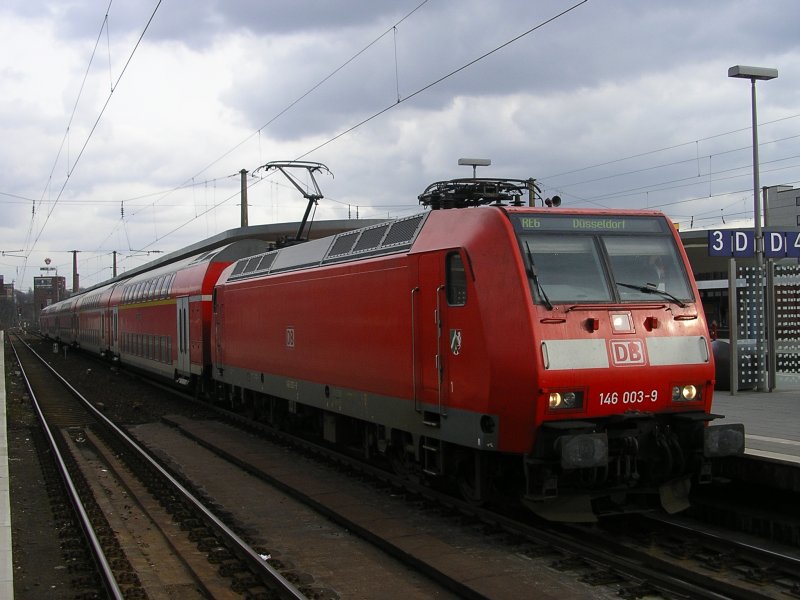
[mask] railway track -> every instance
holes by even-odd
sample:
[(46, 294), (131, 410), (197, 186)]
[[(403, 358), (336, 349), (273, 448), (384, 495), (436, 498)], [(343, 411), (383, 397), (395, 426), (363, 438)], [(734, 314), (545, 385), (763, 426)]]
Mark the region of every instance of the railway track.
[[(542, 567), (570, 574), (577, 580), (596, 587), (597, 594), (610, 593), (629, 598), (731, 598), (752, 599), (800, 597), (797, 574), (800, 563), (790, 551), (780, 552), (752, 541), (746, 544), (734, 541), (732, 532), (728, 537), (714, 536), (697, 526), (680, 525), (670, 520), (644, 521), (635, 515), (608, 521), (602, 526), (590, 527), (544, 524), (525, 515), (504, 516), (423, 487), (399, 481), (393, 476), (340, 455), (331, 455), (327, 449), (307, 441), (293, 439), (292, 444), (306, 452), (338, 464), (343, 468), (394, 490), (414, 488), (409, 501), (413, 505), (423, 505), (441, 521), (438, 527), (449, 529), (453, 522), (479, 532), (495, 552), (506, 552), (507, 565), (513, 564), (513, 556), (525, 556), (540, 567), (529, 566), (531, 572), (542, 573)], [(251, 451), (241, 452), (241, 444), (224, 424), (175, 419), (171, 424), (218, 455), (278, 484), (294, 495), (307, 497), (308, 502), (316, 504), (319, 490), (309, 493), (267, 470), (261, 470)], [(390, 552), (399, 555), (414, 552), (381, 532), (387, 521), (361, 514), (368, 511), (339, 510), (334, 506), (320, 505), (328, 517), (367, 538), (374, 538)], [(521, 590), (499, 589), (486, 590), (475, 586), (468, 593), (493, 597), (515, 597)], [(471, 578), (456, 565), (438, 564), (427, 568), (442, 568), (446, 575), (464, 583)], [(510, 567), (506, 574), (511, 578), (524, 578), (523, 573), (510, 573)], [(404, 523), (413, 522), (413, 518), (403, 516)]]
[[(346, 536), (354, 534), (431, 579), (439, 581), (445, 593), (461, 597), (519, 598), (535, 593), (541, 597), (714, 598), (769, 598), (798, 596), (795, 582), (784, 576), (790, 568), (776, 570), (774, 554), (752, 554), (711, 568), (698, 551), (696, 561), (689, 552), (672, 553), (656, 542), (668, 538), (675, 549), (684, 538), (686, 548), (693, 546), (686, 534), (662, 532), (637, 536), (620, 529), (550, 527), (526, 518), (504, 517), (459, 501), (423, 486), (415, 488), (355, 459), (331, 454), (327, 448), (294, 438), (291, 453), (282, 441), (276, 444), (268, 439), (277, 434), (229, 412), (225, 417), (237, 421), (237, 426), (215, 420), (168, 416), (163, 424), (141, 424), (129, 431), (155, 453), (167, 456), (185, 480), (203, 488), (206, 503), (224, 508), (226, 518), (251, 531), (260, 531), (271, 509), (259, 515), (241, 509), (239, 495), (258, 495), (266, 505), (285, 502), (279, 499), (268, 500), (258, 488), (242, 482), (235, 492), (220, 473), (231, 472), (231, 463), (318, 511), (339, 528), (313, 524), (336, 542), (333, 549), (353, 542)], [(309, 565), (307, 555), (292, 550), (280, 557), (290, 569)], [(265, 533), (280, 547), (282, 535), (295, 535), (298, 528), (286, 527), (286, 531)], [(352, 569), (348, 553), (341, 552), (341, 570)], [(267, 438), (243, 433), (242, 425), (252, 431), (261, 430)], [(208, 454), (200, 454), (195, 443), (200, 443)], [(277, 521), (293, 519), (286, 511)], [(760, 571), (766, 577), (751, 576)], [(329, 468), (334, 462), (340, 470)]]
[(18, 337), (13, 349), (51, 449), (59, 473), (98, 570), (103, 592), (110, 598), (170, 598), (177, 594), (182, 598), (239, 598), (243, 592), (254, 598), (305, 598), (303, 594), (242, 540), (164, 469), (126, 433), (117, 427), (60, 376), (30, 347)]
[(623, 548), (647, 549), (650, 554), (662, 561), (667, 570), (674, 565), (692, 565), (695, 572), (703, 572), (717, 580), (731, 586), (731, 595), (748, 590), (769, 597), (781, 598), (792, 597), (800, 598), (800, 553), (787, 545), (771, 543), (748, 535), (740, 535), (690, 519), (653, 514), (627, 519), (623, 522), (605, 522), (601, 529), (603, 538), (613, 540)]

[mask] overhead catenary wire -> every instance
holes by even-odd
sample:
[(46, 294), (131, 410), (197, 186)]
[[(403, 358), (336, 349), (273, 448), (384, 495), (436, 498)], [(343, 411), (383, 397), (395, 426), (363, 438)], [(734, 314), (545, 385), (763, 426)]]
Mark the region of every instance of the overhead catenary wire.
[[(83, 93), (84, 88), (101, 39), (103, 31), (107, 26), (109, 13), (113, 0), (109, 0), (99, 32), (93, 48), (81, 83), (59, 147), (50, 172), (47, 178), (45, 187), (38, 202), (38, 206), (41, 206), (43, 200), (51, 184), (56, 169), (65, 146), (67, 144), (72, 124), (74, 118)], [(25, 241), (25, 247), (28, 247), (35, 223), (35, 218), (37, 203), (34, 203), (29, 227)]]
[(258, 137), (260, 149), (260, 137), (262, 132), (288, 112), (363, 54), (391, 32), (395, 31), (397, 26), (401, 24), (422, 8), (429, 0), (423, 0), (410, 11), (388, 28), (338, 66), (307, 90), (274, 115), (263, 125), (217, 157), (188, 179), (182, 184), (170, 190), (165, 195), (182, 188), (187, 182), (197, 178), (209, 169), (234, 152), (253, 138)]
[[(743, 151), (752, 151), (752, 145), (747, 145), (719, 152), (715, 152), (706, 156), (689, 158), (630, 170), (593, 178), (564, 184), (558, 184), (559, 189), (565, 189), (574, 186), (597, 182), (655, 170), (672, 166), (691, 164), (697, 162), (698, 158), (712, 158)], [(605, 163), (597, 166), (603, 166), (647, 155), (688, 145), (695, 142), (688, 142), (677, 146), (650, 152), (627, 158), (615, 160), (610, 163)], [(789, 140), (800, 138), (800, 134), (788, 136), (759, 143), (759, 146), (763, 146)], [(592, 166), (572, 171), (569, 173), (576, 173), (596, 167)], [(543, 177), (536, 180), (544, 182), (550, 181), (553, 177)], [(712, 137), (718, 137), (739, 131), (739, 130), (723, 134), (719, 134)], [(698, 172), (695, 178), (702, 175)]]
[(72, 166), (69, 170), (60, 190), (47, 215), (46, 219), (33, 243), (33, 247), (37, 243), (52, 213), (59, 201), (68, 183), (70, 178), (87, 147), (109, 104), (112, 97), (113, 93), (119, 84), (151, 23), (157, 11), (161, 4), (162, 0), (158, 0), (157, 4), (150, 16), (149, 19), (127, 59), (116, 81), (110, 91), (76, 158)]
[[(564, 172), (543, 176), (542, 179), (552, 179), (588, 170), (622, 162), (655, 154), (710, 140), (729, 135), (746, 131), (750, 131), (750, 126), (729, 131), (715, 134), (701, 138), (655, 149), (649, 150), (639, 153), (573, 169)], [(771, 120), (762, 122), (761, 121), (760, 126), (764, 126), (774, 124), (788, 120), (800, 118), (800, 113)]]
[[(26, 254), (30, 255), (38, 242), (47, 225), (67, 186), (73, 173), (85, 151), (111, 100), (113, 94), (126, 72), (133, 58), (152, 22), (163, 0), (157, 0), (156, 5), (135, 44), (128, 56), (119, 75), (116, 80), (112, 85), (108, 95), (100, 111), (72, 165), (68, 170), (66, 177), (56, 197), (49, 210), (45, 219), (32, 243), (26, 245)], [(27, 261), (23, 268), (23, 277), (27, 265)], [(107, 14), (103, 24), (107, 22), (108, 15)]]
[[(429, 84), (400, 100), (405, 101), (420, 93), (464, 69), (501, 48), (542, 26), (544, 24), (540, 24), (517, 37), (499, 46), (493, 50), (470, 62)], [(363, 120), (345, 131), (340, 133), (321, 144), (304, 153), (297, 157), (299, 159), (305, 157), (326, 145), (347, 134), (353, 131), (362, 125), (377, 117), (394, 107), (401, 102), (399, 101), (375, 113), (366, 119)], [(664, 151), (668, 149), (677, 148), (689, 144), (693, 144), (697, 148), (698, 144), (698, 140), (692, 140), (692, 141), (674, 145), (666, 148), (661, 148), (629, 157), (624, 157), (603, 163), (601, 165), (612, 164), (624, 161), (636, 157), (645, 156), (649, 154), (653, 154)], [(298, 103), (306, 95), (312, 92), (328, 78), (326, 78), (320, 82), (317, 86), (312, 87), (308, 92), (289, 105), (250, 136), (257, 134), (260, 138), (262, 131), (289, 109)], [(716, 195), (709, 193), (707, 196), (690, 199), (673, 203), (666, 203), (658, 206), (668, 206), (672, 204), (678, 204), (681, 202), (691, 202), (703, 200), (714, 197), (724, 197), (737, 192), (727, 192), (729, 193)], [(747, 128), (742, 128), (732, 131), (734, 132), (726, 132), (702, 138), (700, 141), (704, 141), (731, 134), (747, 130)], [(234, 194), (215, 204), (208, 209), (210, 210), (214, 210), (237, 196)], [(250, 138), (248, 138), (230, 150), (225, 154), (207, 166), (205, 170), (229, 154)], [(586, 170), (596, 167), (600, 165), (589, 165), (580, 169), (576, 169), (565, 173), (557, 174), (560, 175)], [(800, 115), (794, 115), (782, 118), (772, 121), (763, 123), (763, 125), (773, 122), (777, 122), (789, 119), (794, 118)], [(711, 156), (718, 156), (722, 154), (742, 150), (739, 148), (736, 149), (712, 154)], [(172, 232), (178, 231), (190, 223), (193, 219), (172, 230)], [(583, 3), (579, 3), (568, 9), (561, 14), (568, 12)], [(711, 177), (715, 172), (710, 171), (706, 175), (706, 177)], [(260, 182), (256, 181), (247, 187), (252, 187)], [(700, 159), (696, 156), (690, 160), (693, 162)], [(198, 217), (208, 213), (209, 211), (207, 210), (197, 216)], [(612, 194), (608, 197), (618, 197), (618, 194)], [(162, 239), (170, 233), (163, 235), (158, 239)], [(697, 150), (694, 154), (698, 154)], [(654, 191), (662, 191), (658, 189)]]
[[(322, 143), (298, 156), (293, 160), (300, 160), (327, 145), (352, 132), (390, 110), (428, 90), (501, 50), (562, 17), (588, 2), (590, 0), (581, 0), (566, 9), (534, 26), (420, 88), (387, 107), (382, 109)], [(271, 124), (306, 97), (357, 57), (422, 7), (429, 0), (425, 0), (377, 38), (371, 42), (323, 79), (273, 117), (263, 126), (205, 167), (198, 175), (202, 173), (227, 156)], [(161, 239), (184, 228), (198, 217), (195, 217), (174, 228)], [(213, 206), (208, 210), (213, 210), (235, 198), (238, 194), (232, 194), (220, 203)], [(248, 189), (260, 183), (260, 179), (248, 184)], [(159, 240), (153, 240), (151, 244), (155, 243)], [(202, 216), (206, 211), (197, 216)]]
[[(292, 109), (305, 98), (315, 91), (389, 33), (395, 31), (397, 26), (409, 18), (431, 0), (423, 0), (395, 23), (319, 81), (272, 117), (262, 126), (219, 156), (181, 184), (163, 192), (152, 194), (160, 196), (147, 206), (153, 207), (166, 197), (175, 192), (186, 187), (191, 187), (200, 176), (213, 166), (231, 154), (254, 137), (258, 136), (260, 150), (262, 131)], [(194, 218), (189, 220), (162, 236), (152, 241), (151, 245), (171, 234), (181, 230), (197, 219), (206, 215), (224, 205), (237, 196), (235, 193), (218, 203), (212, 203), (212, 206), (201, 212), (196, 214)], [(119, 222), (105, 239), (103, 243), (111, 237), (119, 226)], [(256, 180), (247, 184), (248, 189), (260, 182)], [(238, 173), (227, 177), (239, 177)], [(214, 182), (225, 178), (214, 178)], [(131, 216), (136, 216), (136, 211)]]
[[(618, 190), (606, 191), (601, 195), (587, 196), (573, 192), (574, 188), (594, 183), (677, 166), (687, 166), (697, 160), (697, 150), (692, 157), (683, 160), (666, 162), (576, 181), (554, 181), (552, 176), (537, 178), (546, 187), (557, 190), (561, 196), (570, 196), (580, 202), (606, 207), (605, 201), (634, 197), (643, 194), (648, 195), (647, 208), (668, 208), (676, 205), (732, 196), (745, 190), (729, 190), (719, 193), (713, 193), (713, 184), (747, 176), (753, 171), (751, 161), (723, 169), (712, 169), (713, 160), (725, 155), (752, 150), (752, 146), (747, 145), (719, 151), (702, 158), (708, 161), (707, 172), (699, 171), (666, 180), (661, 180), (634, 187), (626, 187)], [(592, 165), (570, 170), (560, 175), (583, 173), (590, 170), (624, 162), (690, 145), (696, 145), (697, 139)], [(706, 194), (654, 204), (650, 200), (650, 193), (693, 187), (700, 184), (709, 186)], [(793, 154), (788, 156), (776, 156), (771, 160), (761, 160), (762, 173), (774, 173), (794, 169), (800, 166), (796, 162), (780, 165), (789, 161), (796, 161), (800, 155)], [(760, 147), (778, 144), (797, 139), (800, 134), (786, 135), (758, 143)], [(797, 119), (800, 115), (794, 114), (780, 118), (762, 122), (762, 126), (779, 124), (791, 119)], [(707, 136), (699, 141), (709, 140), (745, 131), (750, 128), (743, 128)], [(780, 183), (788, 185), (796, 183), (784, 180)], [(713, 212), (717, 212), (719, 208), (714, 208)]]
[(380, 116), (448, 79), (483, 60), (499, 51), (562, 17), (588, 2), (590, 0), (582, 0), (522, 33), (477, 57), (448, 73), (418, 89), (394, 103), (382, 109), (329, 139), (298, 156), (295, 160), (304, 158), (344, 136), (352, 132)]

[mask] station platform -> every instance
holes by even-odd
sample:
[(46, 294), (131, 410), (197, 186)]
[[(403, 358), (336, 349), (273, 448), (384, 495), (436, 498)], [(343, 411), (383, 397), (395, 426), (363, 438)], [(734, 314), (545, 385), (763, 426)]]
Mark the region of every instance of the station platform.
[(715, 420), (713, 424), (726, 423), (743, 423), (745, 427), (745, 455), (800, 464), (800, 389), (793, 388), (770, 391), (738, 391), (733, 395), (727, 391), (716, 391), (713, 398), (712, 409), (713, 414), (725, 415), (724, 419)]
[(10, 476), (8, 458), (7, 418), (6, 403), (4, 349), (4, 332), (0, 329), (0, 598), (6, 598), (10, 599), (14, 597), (13, 578), (12, 545), (10, 499)]

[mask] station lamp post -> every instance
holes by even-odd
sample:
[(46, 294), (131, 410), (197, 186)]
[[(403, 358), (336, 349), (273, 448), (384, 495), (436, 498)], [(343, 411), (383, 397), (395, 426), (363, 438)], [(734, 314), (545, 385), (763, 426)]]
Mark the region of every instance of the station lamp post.
[[(764, 246), (762, 229), (758, 145), (757, 122), (756, 80), (764, 81), (778, 78), (778, 69), (750, 66), (736, 65), (729, 68), (728, 77), (747, 79), (751, 80), (751, 100), (752, 122), (754, 209), (754, 237), (759, 296), (762, 301), (764, 297), (762, 284), (764, 257)], [(756, 328), (756, 340), (759, 376), (756, 389), (762, 389), (762, 379), (764, 363), (763, 359), (764, 331), (763, 326), (759, 323)]]

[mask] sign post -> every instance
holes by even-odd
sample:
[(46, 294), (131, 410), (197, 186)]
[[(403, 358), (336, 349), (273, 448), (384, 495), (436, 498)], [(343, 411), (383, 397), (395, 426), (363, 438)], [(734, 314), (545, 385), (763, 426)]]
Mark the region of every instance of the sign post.
[(734, 258), (729, 258), (728, 283), (729, 287), (728, 292), (729, 307), (728, 312), (729, 332), (729, 365), (730, 387), (730, 394), (735, 395), (738, 390), (739, 369), (738, 366), (738, 325), (737, 300), (736, 296), (737, 292), (736, 278), (737, 280), (736, 261)]
[[(764, 232), (758, 227), (753, 230), (739, 230), (735, 229), (713, 230), (708, 231), (708, 246), (709, 256), (735, 258), (739, 257), (756, 259), (756, 267), (755, 290), (759, 303), (763, 303), (763, 316), (768, 324), (775, 322), (771, 317), (774, 304), (774, 294), (771, 288), (771, 278), (768, 273), (765, 281), (764, 258), (800, 257), (800, 231), (772, 231)], [(774, 390), (774, 377), (776, 356), (774, 350), (775, 346), (774, 333), (770, 334), (767, 346), (767, 356), (765, 357), (765, 328), (762, 320), (757, 318), (752, 328), (755, 332), (756, 352), (756, 390)], [(736, 314), (735, 261), (732, 261), (729, 276), (729, 315), (731, 319), (731, 332), (732, 392), (733, 388), (734, 367), (735, 346), (733, 318)], [(767, 266), (772, 266), (770, 259)]]

